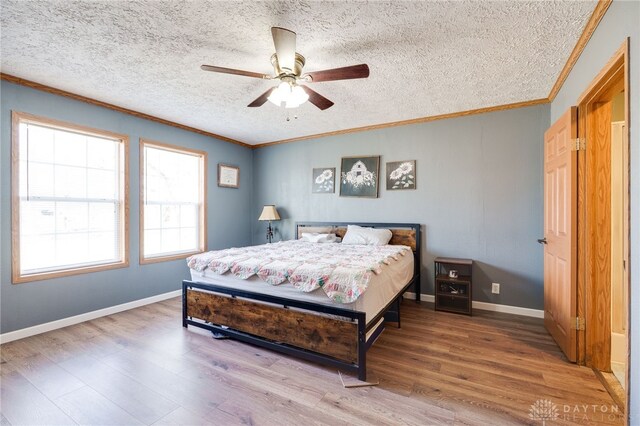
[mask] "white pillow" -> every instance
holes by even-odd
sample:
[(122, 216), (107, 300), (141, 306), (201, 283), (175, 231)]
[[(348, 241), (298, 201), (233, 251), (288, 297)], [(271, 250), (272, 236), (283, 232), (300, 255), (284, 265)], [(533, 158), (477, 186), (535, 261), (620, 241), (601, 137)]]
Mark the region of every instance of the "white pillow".
[(342, 244), (353, 245), (372, 245), (379, 246), (388, 244), (392, 237), (392, 232), (388, 229), (365, 228), (355, 225), (348, 225), (347, 231), (343, 239)]
[(317, 243), (331, 243), (338, 242), (335, 234), (311, 233), (302, 233), (302, 237), (299, 239), (302, 241)]

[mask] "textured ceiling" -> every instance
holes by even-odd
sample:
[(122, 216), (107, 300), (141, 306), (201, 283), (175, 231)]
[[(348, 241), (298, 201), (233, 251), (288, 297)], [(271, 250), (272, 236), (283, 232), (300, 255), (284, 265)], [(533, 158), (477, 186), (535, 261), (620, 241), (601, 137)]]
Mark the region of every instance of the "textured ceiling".
[[(594, 9), (596, 1), (453, 1), (431, 2), (407, 1), (379, 2), (345, 1), (331, 2), (309, 1), (49, 1), (1, 0), (1, 64), (2, 72), (252, 144), (351, 128), (537, 99), (546, 98)], [(322, 112), (309, 103), (291, 111), (291, 120), (286, 122), (287, 110), (267, 103), (262, 108), (246, 108), (247, 104), (275, 83), (269, 81), (200, 71), (201, 63), (271, 74), (270, 56), (274, 50), (269, 27), (281, 26), (297, 32), (297, 51), (306, 57), (305, 72), (365, 63), (372, 70), (369, 79), (315, 83), (312, 88), (336, 103), (332, 108)]]

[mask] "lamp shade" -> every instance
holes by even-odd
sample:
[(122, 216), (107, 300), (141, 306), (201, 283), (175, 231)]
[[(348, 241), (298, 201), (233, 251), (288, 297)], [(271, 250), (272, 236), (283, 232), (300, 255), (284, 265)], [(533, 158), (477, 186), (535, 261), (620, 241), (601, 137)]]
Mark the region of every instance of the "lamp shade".
[(265, 205), (263, 208), (262, 212), (258, 220), (261, 221), (276, 221), (280, 220), (280, 217), (275, 207), (275, 205)]

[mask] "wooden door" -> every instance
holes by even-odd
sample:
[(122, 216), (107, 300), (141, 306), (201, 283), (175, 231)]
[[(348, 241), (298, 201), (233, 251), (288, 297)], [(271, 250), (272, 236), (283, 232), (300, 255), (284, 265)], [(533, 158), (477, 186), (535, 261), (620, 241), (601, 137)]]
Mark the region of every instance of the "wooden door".
[(544, 321), (547, 329), (570, 361), (576, 362), (576, 349), (577, 261), (577, 154), (574, 147), (577, 134), (577, 110), (574, 106), (545, 132), (544, 143), (544, 241), (544, 284)]

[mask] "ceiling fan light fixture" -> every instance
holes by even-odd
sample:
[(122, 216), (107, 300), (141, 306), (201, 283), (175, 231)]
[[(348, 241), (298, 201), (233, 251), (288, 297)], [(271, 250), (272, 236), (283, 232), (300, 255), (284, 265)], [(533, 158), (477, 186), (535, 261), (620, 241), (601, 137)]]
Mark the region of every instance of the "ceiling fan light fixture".
[(279, 107), (284, 103), (286, 108), (295, 108), (306, 102), (310, 96), (299, 86), (285, 81), (280, 83), (276, 89), (269, 95), (268, 100)]
[(286, 102), (291, 95), (292, 89), (291, 85), (287, 82), (283, 82), (278, 85), (276, 89), (272, 91), (268, 98), (269, 101), (278, 106), (281, 106), (282, 102)]
[(286, 108), (294, 108), (299, 106), (304, 103), (309, 99), (309, 95), (299, 86), (294, 86), (288, 100), (287, 99)]

